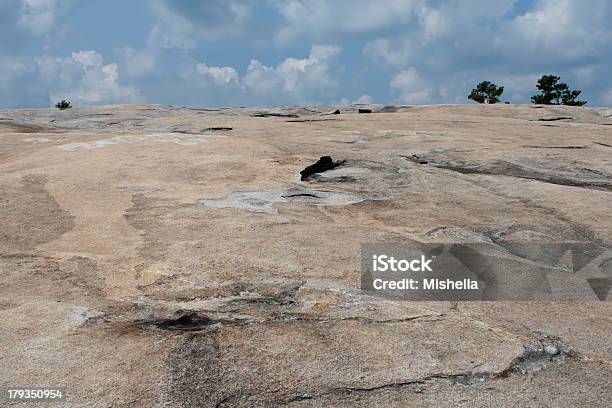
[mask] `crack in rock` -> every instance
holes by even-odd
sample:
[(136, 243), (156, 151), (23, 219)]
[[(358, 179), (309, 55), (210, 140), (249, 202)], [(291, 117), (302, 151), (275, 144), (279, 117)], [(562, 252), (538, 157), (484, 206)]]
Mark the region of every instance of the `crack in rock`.
[(319, 122), (332, 121), (336, 121), (339, 119), (331, 118), (319, 118), (317, 119), (294, 119), (285, 121), (285, 122), (290, 123), (300, 123)]
[(294, 118), (298, 118), (299, 116), (300, 115), (294, 113), (276, 112), (256, 112), (258, 113), (254, 113), (250, 116), (255, 117), (281, 117)]
[(286, 195), (282, 196), (285, 198), (302, 197), (313, 197), (318, 198), (320, 197), (315, 194), (309, 193), (297, 193), (295, 194)]
[[(440, 315), (431, 314), (392, 319), (374, 319), (361, 316), (335, 317), (309, 317), (279, 314), (272, 317), (225, 318), (220, 318), (191, 311), (187, 312), (179, 309), (175, 314), (178, 317), (147, 319), (141, 319), (136, 321), (137, 326), (148, 327), (154, 326), (161, 330), (189, 332), (197, 332), (206, 330), (214, 326), (234, 326), (280, 322), (300, 322), (327, 323), (353, 321), (369, 324), (390, 324), (403, 323), (417, 320), (430, 319), (426, 321), (435, 321)], [(250, 302), (256, 301), (258, 299), (244, 299)], [(265, 299), (261, 299), (262, 303), (271, 303)], [(280, 303), (276, 306), (284, 305), (284, 303)]]
[(552, 169), (528, 167), (518, 163), (499, 160), (493, 162), (487, 163), (478, 162), (459, 159), (450, 159), (433, 156), (422, 156), (412, 155), (410, 156), (399, 156), (419, 164), (426, 164), (434, 167), (453, 171), (464, 174), (478, 174), (502, 176), (506, 176), (539, 181), (552, 184), (586, 188), (607, 191), (612, 191), (612, 182), (610, 182), (612, 176), (608, 176), (602, 179), (585, 179), (576, 177), (576, 175), (581, 176), (579, 169), (575, 169), (574, 175), (565, 175), (561, 174), (559, 169)]
[(531, 148), (552, 149), (588, 149), (589, 147), (588, 145), (576, 146), (554, 146), (534, 145), (523, 145), (520, 147), (527, 148)]
[[(307, 400), (316, 401), (320, 398), (374, 392), (385, 389), (420, 392), (441, 382), (458, 387), (472, 387), (496, 379), (540, 371), (578, 356), (557, 338), (539, 333), (521, 347), (513, 348), (512, 354), (502, 350), (493, 351), (485, 361), (462, 368), (449, 364), (432, 371), (425, 371), (418, 375), (406, 366), (406, 371), (398, 376), (365, 379), (361, 376), (351, 376), (349, 380), (331, 375), (330, 382), (306, 382), (292, 381), (294, 372), (283, 368), (284, 363), (279, 362), (278, 373), (271, 374), (275, 384), (268, 389), (266, 380), (250, 380), (242, 375), (250, 375), (246, 364), (251, 364), (242, 355), (259, 354), (270, 345), (268, 332), (273, 340), (300, 343), (304, 341), (322, 341), (323, 350), (335, 352), (341, 348), (342, 339), (332, 335), (340, 321), (359, 320), (364, 330), (371, 324), (397, 324), (409, 320), (416, 320), (415, 330), (431, 323), (421, 315), (405, 319), (391, 319), (382, 321), (356, 316), (326, 319), (326, 316), (296, 317), (303, 323), (297, 326), (280, 314), (261, 320), (255, 318), (243, 317), (225, 320), (205, 316), (201, 318), (180, 318), (170, 321), (169, 329), (187, 332), (180, 335), (184, 340), (171, 359), (172, 369), (171, 388), (167, 398), (176, 398), (178, 389), (192, 405), (205, 403), (220, 406), (275, 406)], [(387, 333), (395, 327), (383, 326), (370, 326), (369, 332), (374, 333), (381, 331)], [(337, 365), (342, 366), (340, 358), (337, 363), (326, 361), (328, 371)], [(192, 328), (199, 325), (202, 330), (192, 334)], [(192, 389), (195, 382), (202, 385), (202, 389)], [(261, 324), (270, 325), (270, 329), (256, 327)], [(306, 347), (304, 354), (312, 353), (313, 349)], [(328, 358), (324, 354), (316, 354), (318, 358)], [(294, 356), (299, 361), (303, 361), (303, 356)], [(495, 347), (498, 342), (490, 342), (491, 346)], [(294, 358), (280, 353), (283, 358)], [(252, 336), (255, 346), (250, 344)]]
[(570, 120), (574, 120), (574, 118), (570, 117), (553, 117), (549, 118), (541, 118), (537, 120), (547, 122), (553, 121)]
[(217, 127), (209, 127), (202, 130), (203, 132), (212, 131), (230, 131), (234, 129), (231, 127), (225, 127), (219, 126)]
[(474, 150), (472, 150), (458, 147), (445, 147), (443, 146), (441, 147), (434, 148), (430, 151), (433, 153), (438, 153), (457, 152), (470, 152)]
[(575, 359), (579, 357), (577, 353), (572, 350), (557, 337), (540, 334), (540, 338), (533, 343), (525, 345), (522, 353), (513, 359), (508, 368), (500, 372), (471, 372), (456, 374), (435, 373), (418, 379), (383, 384), (371, 387), (342, 387), (332, 388), (316, 394), (303, 394), (294, 396), (282, 402), (288, 403), (314, 399), (331, 394), (343, 394), (362, 393), (391, 388), (403, 388), (418, 385), (423, 386), (432, 381), (444, 380), (461, 386), (474, 386), (490, 380), (507, 377), (512, 374), (524, 375), (530, 373), (541, 371), (554, 364), (560, 364), (568, 359)]
[(116, 188), (122, 192), (133, 193), (148, 193), (155, 192), (159, 191), (159, 189), (154, 187), (140, 186), (120, 186)]
[(241, 298), (233, 300), (231, 303), (239, 302), (256, 303), (264, 303), (272, 305), (281, 305), (281, 306), (295, 303), (295, 297), (298, 291), (304, 286), (306, 282), (302, 281), (296, 285), (280, 292), (274, 294), (270, 296), (266, 296), (250, 298)]

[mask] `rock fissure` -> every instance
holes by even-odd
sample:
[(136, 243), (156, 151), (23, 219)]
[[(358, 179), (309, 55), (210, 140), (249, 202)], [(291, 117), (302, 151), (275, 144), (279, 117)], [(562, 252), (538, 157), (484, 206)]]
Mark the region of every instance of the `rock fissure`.
[(585, 180), (567, 176), (560, 175), (551, 171), (540, 171), (515, 163), (500, 160), (489, 163), (474, 162), (457, 159), (448, 160), (443, 158), (433, 157), (428, 156), (424, 157), (413, 155), (411, 156), (400, 156), (406, 159), (419, 164), (426, 164), (433, 167), (452, 171), (464, 174), (477, 174), (499, 176), (505, 176), (538, 181), (552, 184), (583, 188), (594, 189), (602, 191), (612, 191), (612, 182), (609, 177), (604, 180)]
[(553, 364), (559, 364), (568, 359), (578, 359), (579, 355), (570, 349), (557, 338), (551, 336), (543, 335), (536, 343), (525, 345), (522, 353), (511, 361), (506, 369), (500, 372), (472, 371), (457, 374), (445, 373), (436, 373), (418, 379), (388, 383), (369, 387), (341, 387), (331, 388), (315, 394), (301, 394), (292, 397), (282, 402), (288, 403), (314, 399), (333, 394), (344, 394), (370, 392), (390, 388), (403, 388), (415, 385), (426, 386), (430, 381), (445, 380), (455, 385), (474, 386), (484, 382), (508, 377), (513, 374), (523, 375), (544, 370)]

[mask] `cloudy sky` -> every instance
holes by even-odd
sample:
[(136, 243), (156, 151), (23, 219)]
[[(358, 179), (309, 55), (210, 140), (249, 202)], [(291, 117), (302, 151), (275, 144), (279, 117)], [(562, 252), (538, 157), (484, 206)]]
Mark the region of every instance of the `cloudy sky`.
[(135, 102), (209, 106), (302, 104), (367, 102), (404, 104), (465, 103), (470, 89), (480, 80), (490, 80), (506, 87), (502, 100), (527, 104), (540, 74), (558, 73), (572, 87), (581, 89), (590, 106), (612, 106), (612, 0), (343, 0), (129, 0), (0, 0), (0, 108), (48, 107), (60, 99), (70, 99), (74, 105)]

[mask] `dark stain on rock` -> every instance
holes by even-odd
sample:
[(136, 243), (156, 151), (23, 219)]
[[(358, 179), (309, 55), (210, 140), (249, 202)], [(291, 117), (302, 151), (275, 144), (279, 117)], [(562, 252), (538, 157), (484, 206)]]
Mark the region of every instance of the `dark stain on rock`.
[(2, 224), (0, 231), (0, 247), (3, 253), (14, 251), (26, 251), (35, 249), (39, 245), (52, 241), (74, 228), (74, 217), (60, 205), (45, 187), (47, 181), (46, 177), (38, 175), (28, 175), (23, 178), (18, 186), (6, 183), (0, 184), (0, 217)]
[(386, 106), (385, 106), (381, 109), (380, 109), (379, 113), (394, 113), (398, 112), (398, 107), (392, 105), (388, 105)]
[[(560, 363), (569, 358), (578, 358), (578, 354), (562, 342), (559, 338), (542, 334), (541, 337), (537, 343), (529, 344), (525, 345), (523, 353), (515, 358), (512, 362), (509, 371), (522, 374), (540, 371), (545, 369), (552, 364), (556, 363)], [(507, 375), (508, 371), (502, 374)]]
[(333, 169), (338, 166), (343, 164), (345, 161), (340, 161), (334, 162), (330, 156), (322, 156), (318, 161), (313, 164), (306, 167), (300, 173), (302, 181), (307, 180), (308, 177), (314, 174), (324, 172)]
[(61, 131), (60, 129), (50, 128), (45, 127), (37, 125), (11, 122), (0, 121), (0, 127), (6, 127), (10, 131), (17, 133), (39, 133), (43, 132), (48, 133), (55, 133)]
[(62, 301), (76, 302), (80, 304), (97, 305), (100, 298), (104, 296), (104, 282), (98, 273), (98, 266), (96, 261), (86, 257), (76, 256), (63, 260), (58, 258), (41, 256), (30, 256), (23, 254), (18, 254), (11, 256), (0, 256), (0, 262), (2, 273), (0, 277), (0, 284), (6, 293), (17, 294), (26, 294), (48, 299), (62, 299)]
[(194, 313), (186, 313), (188, 314), (183, 314), (176, 318), (163, 319), (156, 321), (150, 323), (163, 330), (180, 331), (199, 331), (203, 330), (215, 322), (207, 316), (201, 315)]
[(220, 360), (219, 342), (215, 332), (202, 333), (196, 332), (194, 333), (185, 333), (181, 342), (169, 357), (167, 361), (168, 367), (168, 378), (162, 383), (162, 398), (173, 406), (195, 407), (200, 406), (212, 407), (220, 406), (232, 397), (234, 389), (224, 387), (224, 368)]
[(160, 221), (161, 215), (165, 213), (164, 208), (164, 200), (150, 198), (143, 194), (134, 194), (132, 197), (132, 205), (125, 215), (126, 220), (132, 227), (141, 232), (144, 243), (139, 249), (140, 255), (144, 262), (136, 267), (137, 273), (138, 274), (149, 266), (165, 256), (169, 245), (165, 238), (164, 227)]

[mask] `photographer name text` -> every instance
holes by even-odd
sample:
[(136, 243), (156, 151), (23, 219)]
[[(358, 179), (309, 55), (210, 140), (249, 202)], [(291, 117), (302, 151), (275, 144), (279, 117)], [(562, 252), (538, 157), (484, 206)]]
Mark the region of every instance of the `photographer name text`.
[[(478, 281), (468, 278), (459, 280), (434, 278), (427, 278), (417, 279), (408, 277), (399, 279), (387, 279), (377, 278), (372, 281), (373, 288), (376, 290), (479, 290)], [(429, 258), (422, 254), (420, 258), (410, 260), (404, 259), (397, 259), (391, 256), (383, 255), (373, 255), (372, 260), (372, 271), (377, 273), (384, 272), (402, 273), (417, 272), (434, 272), (431, 265), (435, 257)]]

